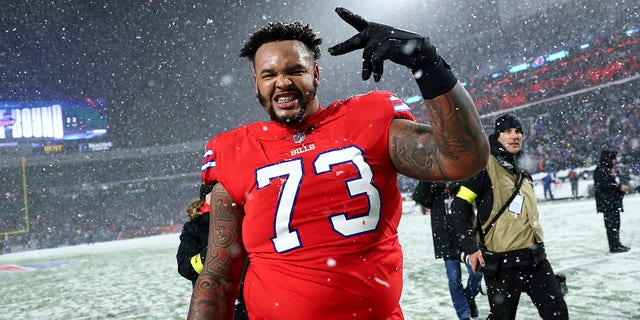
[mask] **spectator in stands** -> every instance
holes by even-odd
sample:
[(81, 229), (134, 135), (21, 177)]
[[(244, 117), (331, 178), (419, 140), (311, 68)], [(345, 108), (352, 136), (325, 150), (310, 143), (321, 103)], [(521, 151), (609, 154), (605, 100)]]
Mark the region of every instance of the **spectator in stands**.
[(620, 212), (623, 212), (623, 198), (625, 194), (629, 189), (629, 185), (621, 182), (615, 169), (617, 152), (609, 150), (602, 150), (600, 154), (598, 165), (594, 171), (594, 190), (596, 201), (597, 212), (603, 214), (610, 253), (617, 253), (629, 251), (630, 248), (621, 244), (619, 235), (620, 229)]
[(210, 213), (209, 205), (207, 200), (212, 189), (212, 186), (203, 184), (200, 188), (199, 198), (188, 205), (186, 209), (186, 213), (190, 220), (184, 224), (180, 237), (180, 243), (176, 257), (178, 265), (178, 273), (187, 279), (192, 281), (192, 285), (194, 285), (203, 267), (206, 255), (208, 237), (209, 231)]
[[(474, 273), (470, 265), (465, 263), (468, 275), (466, 288), (462, 283), (461, 258), (461, 251), (459, 241), (446, 202), (449, 195), (448, 185), (441, 182), (434, 182), (420, 181), (413, 193), (412, 197), (421, 207), (430, 208), (431, 225), (435, 258), (442, 258), (444, 262), (451, 299), (458, 318), (464, 320), (478, 317), (478, 310), (475, 298), (479, 292), (479, 283), (482, 277), (482, 272)], [(452, 188), (452, 192), (456, 192), (457, 188)], [(455, 186), (452, 182), (449, 186)]]
[(336, 13), (360, 33), (328, 49), (331, 54), (339, 55), (362, 49), (362, 79), (380, 80), (386, 59), (412, 69), (433, 126), (415, 122), (407, 105), (394, 94), (386, 91), (376, 91), (322, 105), (317, 93), (320, 83), (320, 40), (310, 26), (299, 22), (268, 24), (251, 35), (240, 53), (252, 63), (255, 94), (271, 121), (251, 123), (218, 135), (207, 143), (201, 171), (203, 182), (214, 185), (212, 196), (217, 204), (211, 206), (211, 232), (206, 262), (193, 291), (188, 318), (193, 319), (230, 318), (246, 255), (251, 261), (246, 272), (245, 295), (250, 318), (273, 319), (337, 319), (358, 318), (403, 319), (400, 301), (403, 278), (402, 249), (398, 241), (397, 226), (402, 213), (402, 196), (397, 185), (398, 174), (421, 180), (460, 180), (478, 172), (487, 163), (488, 147), (477, 112), (469, 95), (426, 37), (385, 25), (369, 22), (345, 9), (337, 8)]
[[(496, 119), (494, 133), (490, 135), (491, 153), (488, 165), (478, 174), (462, 183), (451, 204), (451, 210), (457, 232), (461, 239), (461, 247), (472, 267), (473, 272), (477, 272), (481, 265), (484, 269), (484, 275), (490, 306), (489, 320), (502, 319), (515, 319), (521, 293), (527, 293), (543, 319), (568, 319), (568, 309), (563, 297), (562, 289), (546, 256), (541, 225), (539, 221), (536, 195), (533, 188), (532, 178), (521, 162), (523, 137), (521, 121), (514, 114), (505, 114)], [(475, 215), (473, 203), (478, 210)]]

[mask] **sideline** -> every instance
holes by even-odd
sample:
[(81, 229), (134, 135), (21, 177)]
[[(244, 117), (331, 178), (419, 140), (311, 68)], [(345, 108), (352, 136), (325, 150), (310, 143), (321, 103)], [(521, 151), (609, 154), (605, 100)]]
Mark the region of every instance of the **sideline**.
[(102, 319), (116, 316), (142, 310), (149, 309), (153, 309), (161, 307), (179, 304), (184, 303), (189, 303), (190, 299), (181, 299), (175, 301), (155, 304), (131, 308), (120, 310), (111, 311), (104, 314), (95, 315), (73, 318), (69, 320), (83, 320), (98, 319)]

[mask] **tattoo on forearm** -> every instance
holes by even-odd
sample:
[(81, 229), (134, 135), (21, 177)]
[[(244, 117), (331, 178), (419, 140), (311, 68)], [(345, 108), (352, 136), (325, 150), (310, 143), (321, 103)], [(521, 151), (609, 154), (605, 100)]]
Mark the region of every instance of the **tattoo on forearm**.
[(235, 284), (230, 269), (233, 262), (241, 250), (238, 246), (240, 234), (240, 216), (230, 195), (222, 189), (214, 187), (211, 195), (210, 228), (208, 245), (209, 249), (204, 263), (204, 267), (194, 290), (191, 302), (189, 319), (196, 318), (200, 320), (200, 316), (209, 315), (224, 315), (229, 313), (229, 301), (236, 298), (230, 296), (234, 294)]
[(214, 273), (213, 278), (220, 278), (220, 274), (225, 275), (231, 263), (231, 252), (234, 248), (231, 246), (237, 241), (238, 219), (238, 214), (234, 208), (233, 201), (228, 193), (224, 192), (215, 192), (215, 189), (211, 196), (211, 214), (209, 242), (209, 256), (206, 258), (205, 267), (202, 272), (209, 272)]

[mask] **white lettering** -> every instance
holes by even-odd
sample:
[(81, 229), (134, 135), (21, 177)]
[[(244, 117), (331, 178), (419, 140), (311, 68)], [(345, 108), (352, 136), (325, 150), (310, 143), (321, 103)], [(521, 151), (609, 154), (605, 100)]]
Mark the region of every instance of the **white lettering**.
[(31, 109), (27, 108), (21, 110), (22, 124), (23, 131), (21, 135), (25, 138), (31, 138), (32, 136), (31, 114)]
[(22, 124), (21, 113), (19, 109), (12, 109), (11, 112), (12, 117), (14, 120), (14, 122), (12, 126), (12, 137), (15, 138), (21, 138), (22, 136)]
[(61, 105), (57, 104), (52, 106), (35, 108), (12, 109), (11, 114), (15, 121), (12, 128), (12, 138), (29, 138), (34, 137), (38, 138), (45, 137), (60, 139), (64, 137), (64, 124)]
[(60, 139), (64, 137), (64, 127), (62, 113), (62, 109), (60, 105), (53, 105), (51, 106), (52, 112), (52, 117), (51, 122), (53, 126), (53, 134), (54, 138), (56, 138)]
[(99, 143), (88, 143), (88, 146), (91, 150), (96, 151), (109, 150), (112, 146), (112, 142), (103, 142)]
[(43, 131), (42, 125), (37, 125), (42, 123), (41, 110), (41, 108), (33, 108), (32, 110), (31, 108), (32, 129), (32, 133), (33, 137), (39, 138), (42, 137)]
[(308, 151), (315, 150), (315, 148), (316, 148), (314, 144), (308, 144), (310, 145), (305, 145), (301, 147), (294, 149), (290, 151), (291, 156), (294, 156)]
[(42, 108), (42, 126), (43, 136), (48, 137), (52, 137), (53, 133), (52, 110), (51, 108)]

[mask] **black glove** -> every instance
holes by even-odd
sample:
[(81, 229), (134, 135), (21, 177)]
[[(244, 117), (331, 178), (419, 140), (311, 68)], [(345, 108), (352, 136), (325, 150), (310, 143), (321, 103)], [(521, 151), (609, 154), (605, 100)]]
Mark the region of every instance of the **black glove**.
[[(373, 72), (375, 82), (380, 81), (383, 71), (383, 62), (388, 59), (396, 63), (409, 67), (415, 75), (424, 97), (430, 99), (450, 90), (455, 84), (457, 80), (450, 71), (448, 64), (436, 53), (436, 49), (429, 39), (415, 33), (368, 21), (346, 9), (339, 7), (334, 9), (340, 17), (360, 32), (351, 38), (328, 49), (331, 55), (339, 55), (363, 48), (363, 57), (362, 80), (368, 80)], [(433, 77), (444, 77), (446, 81), (425, 79)], [(441, 69), (446, 69), (444, 75)]]

